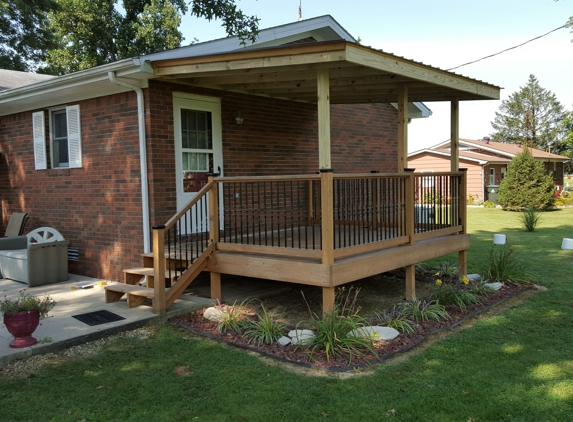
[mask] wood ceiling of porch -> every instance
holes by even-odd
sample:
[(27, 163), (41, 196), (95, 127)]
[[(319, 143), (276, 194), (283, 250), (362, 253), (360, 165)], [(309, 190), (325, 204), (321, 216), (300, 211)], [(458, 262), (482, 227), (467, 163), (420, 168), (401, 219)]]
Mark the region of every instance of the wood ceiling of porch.
[(386, 103), (398, 101), (398, 93), (405, 84), (408, 88), (408, 102), (422, 101), (477, 100), (500, 99), (499, 87), (369, 48), (344, 41), (333, 42), (292, 45), (196, 57), (158, 61), (151, 63), (157, 78), (190, 85), (261, 96), (313, 103), (317, 103), (317, 70), (327, 68), (330, 74), (330, 103)]

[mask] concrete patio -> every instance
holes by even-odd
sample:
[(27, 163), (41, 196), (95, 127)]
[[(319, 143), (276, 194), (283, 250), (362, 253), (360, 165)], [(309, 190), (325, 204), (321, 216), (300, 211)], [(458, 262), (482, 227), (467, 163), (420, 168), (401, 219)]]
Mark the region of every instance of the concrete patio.
[[(31, 347), (16, 349), (8, 347), (13, 338), (2, 322), (0, 326), (0, 367), (15, 360), (25, 358), (33, 355), (54, 352), (76, 345), (92, 341), (123, 331), (135, 329), (151, 323), (162, 322), (174, 316), (191, 312), (213, 305), (213, 300), (208, 298), (209, 285), (200, 281), (190, 286), (189, 291), (179, 297), (164, 315), (153, 314), (150, 302), (134, 308), (128, 309), (125, 298), (117, 302), (105, 303), (103, 287), (97, 286), (86, 288), (81, 287), (103, 280), (69, 274), (71, 278), (65, 282), (29, 288), (25, 284), (6, 279), (0, 279), (0, 297), (17, 297), (21, 289), (25, 288), (34, 295), (41, 296), (47, 294), (58, 303), (50, 313), (50, 317), (40, 321), (42, 325), (37, 328), (33, 335), (39, 343)], [(282, 283), (258, 282), (251, 280), (247, 283), (235, 279), (223, 280), (224, 301), (230, 303), (248, 298), (268, 296), (279, 293), (291, 287)], [(71, 316), (102, 310), (106, 310), (124, 318), (123, 320), (91, 326), (79, 321)]]

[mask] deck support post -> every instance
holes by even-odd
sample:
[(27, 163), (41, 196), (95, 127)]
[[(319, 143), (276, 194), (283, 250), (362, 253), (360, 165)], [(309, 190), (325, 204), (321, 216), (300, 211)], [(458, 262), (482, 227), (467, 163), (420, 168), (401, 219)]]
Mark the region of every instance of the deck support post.
[(214, 272), (210, 272), (210, 289), (211, 299), (220, 300), (218, 301), (222, 302), (221, 278), (221, 274), (219, 273)]
[(450, 159), (451, 163), (451, 172), (459, 172), (459, 100), (456, 98), (451, 101), (451, 135), (450, 139), (451, 143)]
[[(321, 183), (321, 214), (322, 236), (321, 240), (322, 248), (322, 256), (321, 260), (323, 265), (329, 266), (334, 264), (334, 213), (333, 206), (334, 202), (333, 195), (333, 171), (330, 169), (320, 169)], [(334, 308), (334, 287), (323, 287), (323, 313), (331, 312)]]
[(405, 205), (406, 213), (405, 220), (406, 226), (406, 235), (409, 236), (409, 245), (412, 246), (414, 245), (415, 232), (415, 182), (414, 169), (403, 169), (408, 174), (408, 178), (406, 181), (406, 190), (405, 195), (406, 207)]
[(157, 314), (165, 313), (167, 308), (166, 300), (165, 281), (166, 260), (165, 255), (165, 226), (153, 226), (153, 245), (154, 267), (154, 285), (153, 312)]
[[(208, 183), (212, 183), (212, 188), (209, 193), (209, 234), (210, 240), (216, 248), (219, 238), (220, 233), (219, 226), (219, 200), (218, 185), (213, 179), (220, 174), (211, 172), (208, 176)], [(210, 286), (211, 298), (222, 301), (221, 281), (221, 273), (210, 272)]]
[(331, 148), (330, 125), (330, 92), (329, 69), (325, 68), (317, 69), (317, 95), (318, 117), (318, 132), (319, 154), (319, 169), (331, 169)]
[(405, 266), (406, 286), (406, 300), (412, 300), (416, 297), (415, 286), (415, 264)]
[[(459, 191), (460, 200), (459, 207), (459, 218), (462, 229), (461, 233), (463, 234), (467, 233), (467, 204), (466, 200), (467, 196), (467, 169), (459, 169), (462, 174), (461, 181), (461, 185)], [(458, 262), (459, 270), (458, 274), (461, 276), (467, 275), (467, 250), (463, 250), (459, 252), (459, 264)]]
[(407, 167), (408, 139), (408, 89), (407, 85), (403, 85), (399, 88), (398, 97), (398, 171), (401, 172)]

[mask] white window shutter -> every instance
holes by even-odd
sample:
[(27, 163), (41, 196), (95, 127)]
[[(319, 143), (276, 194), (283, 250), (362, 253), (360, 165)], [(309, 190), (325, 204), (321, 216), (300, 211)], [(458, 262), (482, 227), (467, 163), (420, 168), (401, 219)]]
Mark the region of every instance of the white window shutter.
[(44, 111), (32, 113), (33, 123), (33, 143), (34, 147), (35, 169), (40, 170), (47, 169), (46, 150), (45, 136), (44, 125), (45, 122), (44, 117)]
[(66, 107), (68, 137), (69, 165), (70, 168), (75, 168), (82, 167), (82, 147), (81, 140), (80, 117), (80, 110), (79, 105), (75, 105)]

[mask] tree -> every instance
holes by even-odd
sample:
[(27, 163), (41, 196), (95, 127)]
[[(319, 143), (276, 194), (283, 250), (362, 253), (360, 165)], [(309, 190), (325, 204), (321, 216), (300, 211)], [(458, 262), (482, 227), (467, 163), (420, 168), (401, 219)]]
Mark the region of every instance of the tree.
[(23, 71), (35, 71), (38, 64), (44, 60), (46, 51), (54, 46), (52, 32), (46, 28), (48, 12), (54, 9), (56, 5), (54, 0), (2, 0), (0, 4), (0, 68), (5, 69)]
[(564, 169), (565, 173), (569, 174), (573, 173), (573, 111), (568, 112), (564, 120), (563, 119), (563, 124), (566, 134), (565, 138), (561, 141), (557, 148), (553, 151), (557, 154), (563, 155), (568, 157), (572, 160), (564, 164)]
[(491, 136), (497, 141), (511, 143), (522, 141), (525, 145), (543, 150), (546, 150), (554, 144), (559, 142), (563, 137), (564, 133), (562, 121), (566, 113), (563, 107), (554, 94), (540, 86), (538, 81), (534, 75), (530, 75), (527, 85), (510, 95), (507, 100), (503, 100), (492, 124), (495, 131)]
[(532, 207), (540, 210), (549, 209), (554, 206), (554, 183), (552, 177), (545, 172), (544, 164), (534, 159), (529, 149), (526, 147), (523, 152), (515, 156), (509, 164), (504, 178), (500, 184), (498, 196), (499, 203), (503, 208), (508, 210), (519, 211), (525, 208)]
[[(184, 37), (178, 29), (181, 21), (181, 15), (188, 11), (186, 0), (123, 0), (119, 9), (119, 0), (57, 0), (59, 9), (50, 13), (50, 27), (61, 41), (59, 47), (48, 52), (46, 73), (63, 74), (89, 68), (123, 59), (179, 47)], [(235, 0), (195, 0), (190, 3), (192, 14), (209, 19), (222, 19), (224, 27), (229, 35), (239, 35), (242, 41), (255, 40), (258, 28), (258, 18), (245, 16), (235, 5)]]

